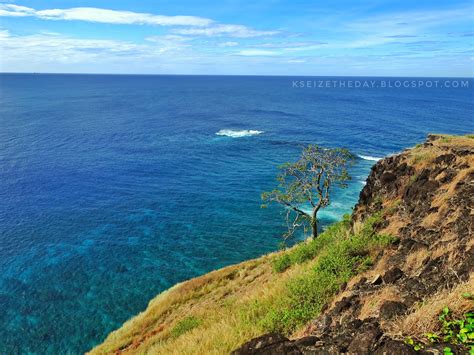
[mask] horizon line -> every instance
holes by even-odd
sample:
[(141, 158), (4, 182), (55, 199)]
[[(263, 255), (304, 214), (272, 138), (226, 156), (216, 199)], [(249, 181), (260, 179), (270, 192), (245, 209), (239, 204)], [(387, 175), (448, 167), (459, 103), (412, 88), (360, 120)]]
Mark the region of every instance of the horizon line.
[(82, 73), (68, 72), (4, 72), (0, 71), (0, 75), (9, 74), (32, 75), (86, 75), (109, 76), (117, 75), (118, 76), (198, 76), (221, 77), (298, 77), (331, 78), (408, 78), (431, 79), (474, 79), (474, 75), (469, 77), (461, 76), (394, 76), (386, 75), (388, 76), (377, 75), (373, 76), (367, 75), (309, 75), (295, 74), (297, 75), (285, 74), (176, 74), (148, 73), (92, 73), (86, 72)]

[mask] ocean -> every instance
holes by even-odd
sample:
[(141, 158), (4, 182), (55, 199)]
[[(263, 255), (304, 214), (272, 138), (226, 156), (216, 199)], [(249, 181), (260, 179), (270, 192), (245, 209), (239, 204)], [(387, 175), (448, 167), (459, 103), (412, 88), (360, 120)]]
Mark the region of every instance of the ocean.
[[(423, 141), (429, 132), (460, 134), (474, 133), (474, 80), (460, 79), (469, 85), (430, 87), (425, 83), (444, 79), (425, 79), (423, 85), (399, 85), (395, 82), (421, 80), (406, 78), (303, 78), (281, 77), (0, 74), (0, 325), (0, 353), (79, 353), (89, 350), (130, 317), (143, 310), (154, 296), (176, 283), (277, 249), (285, 228), (281, 207), (261, 208), (260, 193), (274, 187), (279, 164), (297, 159), (302, 147), (307, 144), (348, 148), (359, 157), (351, 172), (353, 179), (346, 190), (336, 190), (331, 206), (320, 214), (323, 227), (350, 213), (374, 161)], [(373, 80), (377, 86), (347, 84)], [(341, 84), (318, 84), (332, 81), (345, 82)], [(394, 85), (379, 85), (383, 79)]]

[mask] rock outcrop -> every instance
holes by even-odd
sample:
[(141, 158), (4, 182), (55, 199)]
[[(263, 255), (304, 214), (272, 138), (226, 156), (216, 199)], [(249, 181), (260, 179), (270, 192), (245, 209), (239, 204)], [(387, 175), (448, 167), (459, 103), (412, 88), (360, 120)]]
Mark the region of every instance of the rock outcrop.
[[(380, 253), (372, 269), (351, 281), (322, 314), (291, 340), (278, 334), (268, 334), (251, 340), (232, 353), (237, 355), (252, 354), (442, 354), (445, 344), (427, 345), (417, 352), (403, 341), (404, 325), (409, 317), (413, 318), (418, 305), (435, 295), (447, 293), (461, 283), (472, 282), (474, 266), (474, 241), (472, 228), (474, 217), (474, 149), (473, 138), (462, 137), (453, 142), (451, 137), (430, 135), (424, 144), (379, 161), (372, 169), (353, 214), (353, 228), (357, 228), (361, 221), (375, 213), (383, 214), (383, 222), (377, 228), (379, 232), (397, 236), (397, 243)], [(467, 349), (459, 345), (450, 345), (452, 353), (467, 354)]]

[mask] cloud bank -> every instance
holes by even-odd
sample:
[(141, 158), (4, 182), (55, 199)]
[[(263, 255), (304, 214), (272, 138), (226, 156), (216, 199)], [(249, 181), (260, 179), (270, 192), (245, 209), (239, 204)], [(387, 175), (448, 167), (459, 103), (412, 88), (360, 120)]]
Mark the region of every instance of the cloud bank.
[[(10, 3), (0, 3), (0, 17), (11, 17), (0, 28), (0, 71), (30, 71), (159, 73), (262, 74), (330, 73), (344, 75), (387, 75), (404, 74), (429, 75), (447, 73), (451, 76), (472, 76), (473, 52), (469, 41), (473, 16), (472, 5), (421, 11), (379, 12), (369, 15), (334, 14), (331, 18), (322, 17), (305, 22), (303, 13), (288, 23), (272, 22), (280, 27), (258, 28), (249, 25), (221, 23), (211, 18), (195, 16), (170, 16), (148, 13), (89, 7), (37, 9)], [(90, 32), (98, 38), (75, 32), (69, 21), (99, 24), (91, 27)], [(29, 32), (28, 19), (41, 19), (41, 27)], [(105, 38), (101, 39), (101, 23), (118, 26), (107, 26)], [(124, 30), (134, 33), (138, 36), (123, 36)], [(246, 12), (242, 10), (240, 20), (247, 19)], [(60, 33), (62, 28), (68, 28), (68, 34)], [(48, 25), (55, 29), (49, 32)]]
[(0, 16), (7, 17), (35, 17), (45, 20), (80, 21), (109, 24), (136, 25), (163, 26), (176, 26), (183, 27), (173, 31), (174, 33), (182, 35), (211, 37), (220, 36), (239, 38), (250, 38), (264, 36), (270, 36), (278, 34), (278, 31), (259, 31), (243, 25), (227, 24), (221, 24), (211, 19), (207, 18), (192, 16), (169, 16), (135, 12), (129, 11), (121, 11), (108, 9), (89, 7), (80, 7), (64, 9), (55, 9), (37, 10), (33, 8), (11, 4), (0, 4)]
[(214, 21), (206, 18), (191, 16), (171, 16), (157, 15), (146, 13), (140, 13), (128, 11), (119, 11), (107, 9), (88, 7), (81, 7), (65, 9), (58, 9), (36, 10), (32, 8), (10, 4), (0, 4), (0, 16), (24, 17), (29, 16), (37, 17), (46, 20), (84, 21), (91, 22), (113, 24), (130, 24), (160, 26), (191, 26), (202, 27), (211, 25)]

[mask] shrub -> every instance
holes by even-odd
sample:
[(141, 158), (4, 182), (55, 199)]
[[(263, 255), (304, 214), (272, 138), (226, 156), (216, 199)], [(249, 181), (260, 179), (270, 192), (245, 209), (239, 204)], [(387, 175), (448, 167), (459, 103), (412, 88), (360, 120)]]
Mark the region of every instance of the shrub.
[[(441, 329), (438, 333), (429, 333), (425, 334), (428, 343), (438, 343), (442, 342), (452, 344), (462, 345), (470, 349), (470, 354), (474, 354), (474, 312), (466, 312), (460, 319), (456, 319), (452, 314), (449, 307), (444, 307), (438, 318), (440, 323)], [(408, 337), (405, 342), (413, 346), (417, 350), (422, 349), (425, 344), (416, 342), (410, 337)], [(444, 348), (444, 354), (453, 354), (452, 349), (448, 346)]]
[(462, 344), (466, 346), (470, 346), (472, 351), (474, 352), (474, 312), (467, 312), (462, 319), (453, 319), (453, 318), (448, 307), (445, 307), (439, 317), (442, 327), (442, 337), (444, 341), (454, 344)]

